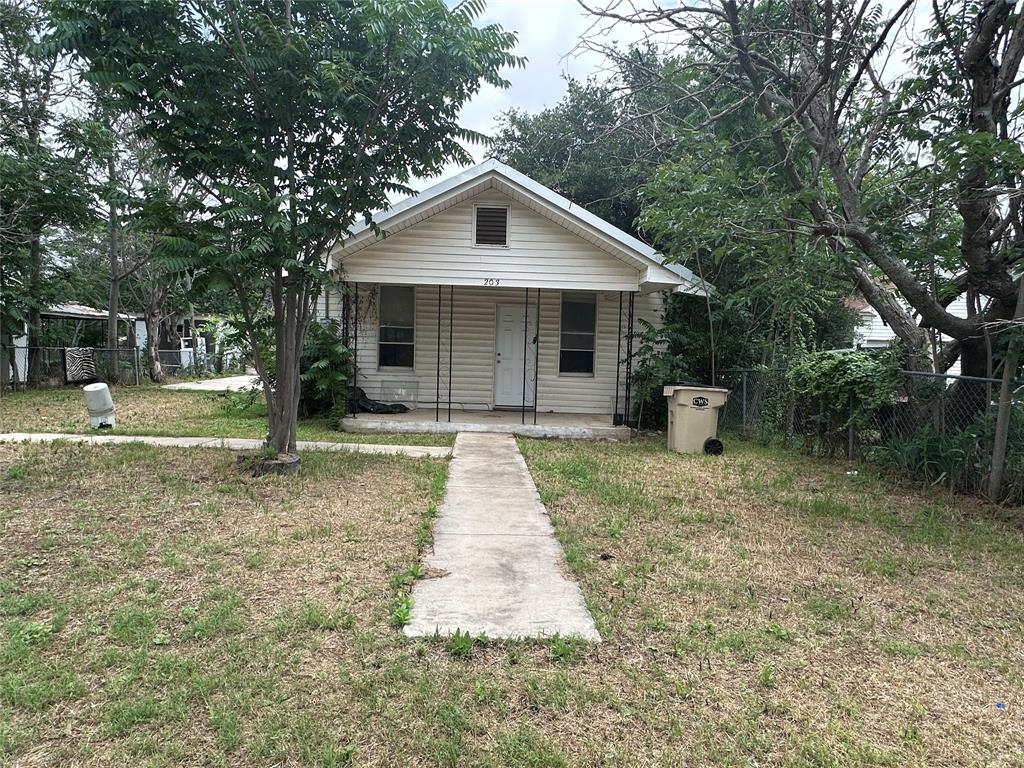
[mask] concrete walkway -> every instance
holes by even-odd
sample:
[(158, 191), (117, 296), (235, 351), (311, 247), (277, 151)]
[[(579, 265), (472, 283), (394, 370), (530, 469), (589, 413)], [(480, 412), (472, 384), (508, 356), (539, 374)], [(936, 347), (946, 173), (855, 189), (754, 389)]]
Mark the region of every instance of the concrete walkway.
[(260, 377), (250, 374), (196, 380), (164, 385), (162, 388), (173, 390), (203, 391), (212, 392), (237, 391), (260, 385)]
[[(93, 434), (27, 433), (0, 433), (0, 442), (20, 442), (43, 443), (61, 441), (98, 445), (113, 444), (142, 443), (150, 445), (170, 447), (185, 447), (222, 448), (234, 450), (256, 450), (262, 448), (264, 442), (259, 439), (235, 438), (143, 436), (125, 435)], [(398, 455), (416, 458), (426, 457), (445, 458), (451, 455), (452, 449), (448, 447), (416, 446), (411, 445), (298, 441), (297, 450), (306, 451), (352, 452), (385, 455)]]
[(457, 436), (444, 499), (435, 523), (433, 553), (424, 559), (428, 572), (440, 575), (418, 581), (413, 587), (413, 618), (404, 631), (412, 637), (454, 633), (457, 628), (475, 635), (483, 632), (493, 638), (540, 637), (558, 634), (601, 640), (576, 583), (565, 575), (564, 556), (524, 460), (512, 435), (464, 433)]

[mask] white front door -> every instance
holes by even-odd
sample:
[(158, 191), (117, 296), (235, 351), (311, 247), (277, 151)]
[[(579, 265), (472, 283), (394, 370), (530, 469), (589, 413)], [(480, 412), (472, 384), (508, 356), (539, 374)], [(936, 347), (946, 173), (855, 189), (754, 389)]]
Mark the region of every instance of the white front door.
[(535, 357), (537, 340), (535, 306), (531, 306), (524, 340), (524, 326), (528, 319), (525, 305), (497, 305), (496, 316), (497, 321), (494, 370), (494, 404), (500, 407), (522, 406), (523, 402), (524, 362), (525, 366), (525, 401), (527, 406), (534, 406), (534, 385)]

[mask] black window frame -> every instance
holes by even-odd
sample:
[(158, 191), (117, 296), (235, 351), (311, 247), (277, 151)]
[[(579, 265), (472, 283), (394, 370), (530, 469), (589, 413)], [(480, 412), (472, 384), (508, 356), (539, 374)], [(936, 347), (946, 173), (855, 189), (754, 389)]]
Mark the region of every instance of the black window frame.
[[(569, 377), (594, 377), (596, 373), (596, 351), (598, 296), (596, 292), (562, 292), (560, 296), (559, 339), (559, 363), (558, 375)], [(577, 328), (566, 330), (565, 326), (566, 314), (566, 302), (581, 304), (580, 298), (592, 298), (593, 316), (592, 330), (584, 331)], [(578, 344), (579, 337), (589, 335), (591, 339), (590, 350)], [(581, 369), (579, 365), (571, 363), (585, 358), (589, 355), (589, 370)], [(566, 346), (566, 334), (576, 338), (573, 346)]]
[[(416, 291), (414, 286), (400, 285), (380, 285), (378, 308), (378, 369), (405, 370), (415, 370), (415, 345)], [(412, 303), (412, 326), (384, 324), (384, 293), (398, 288), (409, 293)], [(411, 341), (403, 341), (385, 340), (384, 328), (411, 331)], [(401, 354), (409, 364), (390, 362), (398, 359)], [(387, 354), (383, 353), (386, 346)]]

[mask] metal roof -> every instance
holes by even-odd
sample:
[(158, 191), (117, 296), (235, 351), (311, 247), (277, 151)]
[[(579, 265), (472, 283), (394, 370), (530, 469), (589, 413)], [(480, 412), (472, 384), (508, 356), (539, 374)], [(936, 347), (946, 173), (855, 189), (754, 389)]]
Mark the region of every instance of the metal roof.
[[(108, 311), (77, 303), (70, 302), (53, 305), (44, 309), (40, 310), (40, 315), (48, 317), (58, 317), (74, 319), (107, 319)], [(137, 319), (138, 315), (123, 313), (119, 313), (118, 318), (125, 320), (132, 320)]]

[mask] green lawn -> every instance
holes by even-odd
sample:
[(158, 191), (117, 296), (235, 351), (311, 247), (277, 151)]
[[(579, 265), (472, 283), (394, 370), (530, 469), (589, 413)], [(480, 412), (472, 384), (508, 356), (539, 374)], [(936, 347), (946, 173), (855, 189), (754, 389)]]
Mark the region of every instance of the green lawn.
[[(266, 435), (265, 408), (260, 401), (245, 409), (231, 407), (232, 398), (222, 393), (170, 390), (151, 385), (112, 387), (117, 423), (114, 434), (176, 436), (261, 438)], [(0, 432), (39, 432), (82, 433), (91, 431), (82, 392), (77, 388), (27, 390), (0, 395)], [(360, 434), (335, 430), (326, 418), (300, 419), (298, 433), (299, 440), (376, 443), (397, 443), (423, 445), (452, 445), (454, 435), (389, 434), (385, 433)]]
[(968, 500), (897, 485), (860, 470), (732, 443), (722, 458), (668, 455), (655, 440), (625, 444), (519, 441), (605, 642), (590, 646), (566, 637), (544, 642), (407, 640), (399, 627), (445, 479), (445, 462), (352, 454), (309, 453), (301, 476), (251, 478), (227, 451), (162, 449), (146, 446), (0, 445), (0, 764), (62, 765), (431, 766), (982, 766), (1022, 764), (1024, 535), (1008, 513)]

